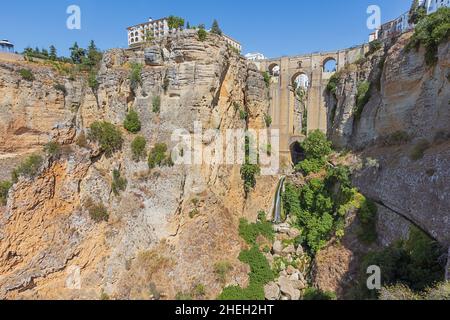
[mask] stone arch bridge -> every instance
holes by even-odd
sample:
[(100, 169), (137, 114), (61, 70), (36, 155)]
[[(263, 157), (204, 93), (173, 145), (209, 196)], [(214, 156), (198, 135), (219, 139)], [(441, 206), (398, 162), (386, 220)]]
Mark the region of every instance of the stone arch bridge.
[(260, 71), (269, 73), (271, 77), (270, 86), (270, 109), (269, 114), (272, 118), (272, 128), (280, 130), (280, 159), (283, 165), (294, 161), (295, 155), (294, 148), (297, 142), (303, 141), (307, 132), (318, 129), (327, 132), (327, 110), (325, 100), (326, 95), (325, 91), (330, 78), (334, 73), (349, 64), (353, 63), (363, 56), (368, 50), (368, 44), (351, 48), (332, 52), (318, 53), (257, 61), (256, 63)]

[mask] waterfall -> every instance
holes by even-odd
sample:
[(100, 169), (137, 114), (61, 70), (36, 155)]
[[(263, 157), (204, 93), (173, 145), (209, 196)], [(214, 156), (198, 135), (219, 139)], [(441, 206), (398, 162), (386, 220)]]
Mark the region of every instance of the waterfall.
[(273, 212), (274, 221), (272, 221), (276, 224), (282, 223), (281, 219), (282, 209), (281, 194), (283, 190), (286, 177), (284, 175), (280, 180), (278, 186), (277, 191), (275, 196)]

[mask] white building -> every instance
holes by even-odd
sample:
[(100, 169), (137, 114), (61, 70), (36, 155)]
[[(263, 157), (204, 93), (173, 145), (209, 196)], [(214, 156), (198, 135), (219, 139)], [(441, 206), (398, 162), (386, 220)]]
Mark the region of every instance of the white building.
[[(413, 29), (415, 26), (409, 23), (409, 10), (396, 19), (388, 22), (382, 25), (380, 29), (375, 30), (369, 37), (369, 42), (379, 39), (385, 39), (390, 37), (396, 35), (406, 32)], [(428, 14), (436, 12), (439, 8), (444, 7), (450, 7), (450, 0), (420, 0), (418, 5), (425, 8)]]
[(150, 18), (148, 22), (137, 25), (127, 28), (128, 32), (128, 45), (131, 46), (138, 45), (146, 41), (149, 36), (153, 38), (159, 38), (168, 35), (170, 30), (168, 23), (168, 18), (164, 18), (156, 20)]
[(439, 8), (444, 7), (450, 7), (450, 0), (421, 0), (420, 3), (421, 4), (425, 4), (425, 6), (427, 10), (427, 14), (430, 14), (436, 12)]
[(234, 48), (240, 52), (242, 51), (242, 46), (239, 42), (228, 36), (224, 34), (223, 35), (223, 36), (225, 40), (230, 46)]
[(267, 58), (261, 53), (249, 53), (245, 55), (245, 58), (250, 61), (255, 61), (264, 60)]

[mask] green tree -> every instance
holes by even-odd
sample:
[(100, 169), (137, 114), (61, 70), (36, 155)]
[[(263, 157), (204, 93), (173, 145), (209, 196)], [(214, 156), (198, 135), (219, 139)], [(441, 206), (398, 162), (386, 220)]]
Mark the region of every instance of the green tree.
[(139, 118), (139, 116), (137, 112), (133, 110), (131, 110), (127, 115), (124, 121), (124, 128), (128, 131), (132, 133), (138, 133), (141, 129), (141, 122)]
[(103, 55), (102, 54), (98, 49), (93, 40), (92, 39), (87, 49), (87, 53), (86, 58), (82, 59), (84, 65), (91, 69), (95, 68), (99, 64), (101, 60)]
[(81, 64), (86, 54), (86, 53), (85, 49), (79, 47), (78, 43), (76, 41), (73, 46), (70, 49), (72, 62), (76, 64)]
[(168, 25), (170, 29), (177, 29), (181, 28), (185, 25), (185, 21), (183, 18), (171, 15), (168, 19)]
[(332, 152), (331, 143), (332, 142), (328, 141), (326, 136), (323, 132), (319, 130), (314, 130), (316, 131), (312, 131), (301, 145), (305, 153), (306, 159), (323, 159), (329, 155)]
[(115, 152), (121, 149), (123, 142), (122, 134), (113, 124), (106, 122), (94, 122), (90, 127), (88, 138), (92, 141), (99, 143), (101, 149), (107, 156), (111, 156)]
[(50, 49), (50, 53), (49, 56), (50, 60), (55, 61), (56, 61), (58, 57), (57, 56), (57, 50), (55, 46), (51, 45), (49, 49)]
[(206, 40), (207, 36), (207, 31), (204, 29), (201, 28), (197, 31), (197, 35), (199, 40), (200, 41), (204, 42)]
[(130, 82), (130, 86), (133, 91), (135, 91), (138, 87), (142, 85), (143, 81), (142, 80), (142, 73), (143, 65), (138, 63), (132, 63), (131, 66), (130, 77), (129, 75)]
[(136, 161), (138, 161), (143, 158), (145, 154), (146, 142), (145, 138), (141, 136), (137, 136), (133, 141), (131, 145), (132, 155), (133, 153), (133, 159)]
[(223, 34), (221, 29), (220, 29), (218, 21), (215, 19), (214, 19), (211, 29), (211, 33), (219, 35), (222, 35)]

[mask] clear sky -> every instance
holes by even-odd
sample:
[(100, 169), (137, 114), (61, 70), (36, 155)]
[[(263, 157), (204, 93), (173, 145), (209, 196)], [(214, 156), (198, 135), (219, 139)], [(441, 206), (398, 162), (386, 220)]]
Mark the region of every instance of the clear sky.
[[(224, 0), (135, 0), (131, 1), (115, 0), (22, 0), (18, 1), (2, 1), (0, 6), (2, 14), (0, 20), (0, 38), (6, 38), (16, 44), (16, 51), (22, 51), (26, 46), (37, 47), (47, 47), (52, 44), (56, 46), (59, 54), (67, 55), (69, 47), (77, 40), (81, 46), (86, 47), (91, 39), (95, 40), (98, 46), (103, 50), (111, 48), (127, 46), (126, 27), (147, 21), (149, 17), (157, 18), (173, 14), (183, 17), (193, 25), (205, 23), (208, 28), (214, 18), (218, 20), (223, 31), (242, 43), (244, 52), (260, 52), (269, 57), (342, 49), (368, 41), (369, 31), (366, 26), (368, 16), (366, 12), (368, 5), (378, 5), (381, 9), (383, 22), (395, 18), (410, 8), (411, 0)], [(81, 30), (67, 30), (66, 21), (69, 16), (66, 12), (67, 7), (72, 4), (81, 7)]]

